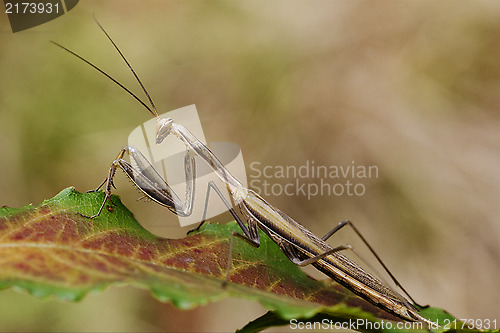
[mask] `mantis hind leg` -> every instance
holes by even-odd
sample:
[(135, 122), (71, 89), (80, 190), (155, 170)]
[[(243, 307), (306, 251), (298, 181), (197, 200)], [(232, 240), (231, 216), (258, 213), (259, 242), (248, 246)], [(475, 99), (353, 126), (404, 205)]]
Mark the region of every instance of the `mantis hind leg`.
[[(409, 294), (388, 268), (382, 260), (358, 229), (354, 225), (351, 220), (344, 220), (339, 223), (330, 231), (321, 238), (325, 241), (328, 239), (334, 234), (341, 229), (346, 226), (350, 226), (358, 236), (364, 243), (370, 251), (387, 273), (396, 286), (400, 288), (409, 299), (416, 305), (421, 308), (424, 308), (428, 306), (422, 306), (417, 303)], [(370, 266), (366, 261), (362, 259), (354, 249), (351, 247), (349, 248), (359, 257), (369, 266)]]

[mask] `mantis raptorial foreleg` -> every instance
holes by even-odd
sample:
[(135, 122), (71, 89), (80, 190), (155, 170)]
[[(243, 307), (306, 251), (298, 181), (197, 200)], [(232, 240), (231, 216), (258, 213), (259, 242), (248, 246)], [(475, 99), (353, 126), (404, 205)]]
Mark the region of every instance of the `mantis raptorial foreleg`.
[[(126, 146), (120, 152), (117, 157), (111, 164), (107, 179), (94, 191), (98, 190), (106, 183), (105, 191), (106, 195), (104, 200), (99, 210), (92, 218), (99, 216), (111, 194), (111, 187), (114, 187), (113, 180), (117, 167), (123, 170), (133, 183), (140, 190), (149, 198), (166, 207), (174, 213), (180, 216), (188, 216), (192, 214), (195, 188), (195, 184), (194, 180), (196, 176), (195, 162), (193, 154), (189, 151), (186, 154), (184, 163), (185, 167), (186, 187), (186, 194), (184, 203), (180, 199), (170, 186), (158, 173), (142, 153), (134, 147)], [(132, 161), (137, 165), (135, 166), (123, 159), (125, 153), (128, 153)]]

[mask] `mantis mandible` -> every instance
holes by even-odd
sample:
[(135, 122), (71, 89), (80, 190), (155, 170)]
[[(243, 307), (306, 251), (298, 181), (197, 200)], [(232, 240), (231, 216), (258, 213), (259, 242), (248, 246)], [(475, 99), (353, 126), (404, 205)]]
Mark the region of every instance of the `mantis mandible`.
[[(287, 257), (298, 266), (312, 265), (331, 278), (361, 297), (390, 313), (405, 320), (422, 322), (431, 325), (435, 324), (418, 314), (417, 304), (396, 279), (351, 221), (347, 220), (341, 222), (323, 237), (317, 236), (277, 208), (272, 206), (256, 192), (243, 186), (224, 166), (208, 147), (197, 139), (190, 131), (170, 118), (163, 119), (159, 117), (156, 106), (136, 73), (118, 47), (98, 21), (99, 26), (118, 52), (133, 74), (149, 101), (150, 107), (120, 83), (92, 63), (72, 51), (57, 43), (53, 43), (87, 63), (121, 87), (144, 106), (157, 120), (156, 144), (160, 144), (171, 134), (184, 143), (186, 150), (185, 161), (186, 191), (184, 203), (169, 185), (157, 172), (140, 151), (130, 146), (125, 146), (111, 164), (107, 178), (93, 191), (99, 191), (104, 185), (105, 198), (97, 213), (89, 218), (99, 217), (110, 196), (116, 169), (120, 167), (145, 196), (181, 216), (188, 216), (192, 213), (195, 187), (195, 155), (199, 156), (209, 165), (226, 187), (230, 195), (232, 205), (225, 200), (215, 184), (210, 183), (206, 201), (207, 203), (211, 188), (220, 196), (242, 230), (243, 234), (233, 232), (230, 240), (228, 261), (224, 283), (227, 283), (230, 274), (232, 250), (235, 235), (257, 248), (260, 244), (258, 229), (260, 229), (276, 243)], [(349, 245), (333, 247), (326, 243), (329, 238), (345, 226), (350, 226), (363, 241), (394, 282), (412, 302), (412, 303), (341, 253), (346, 250), (356, 251)], [(123, 158), (127, 152), (135, 166)], [(240, 217), (234, 208), (240, 212)]]

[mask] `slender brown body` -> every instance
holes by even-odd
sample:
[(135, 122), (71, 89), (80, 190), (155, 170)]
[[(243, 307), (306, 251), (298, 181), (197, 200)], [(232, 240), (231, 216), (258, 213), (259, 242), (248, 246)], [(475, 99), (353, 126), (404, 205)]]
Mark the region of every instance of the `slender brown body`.
[[(408, 321), (421, 321), (431, 324), (428, 320), (419, 315), (416, 308), (401, 295), (394, 291), (354, 262), (339, 252), (334, 252), (323, 258), (311, 263), (320, 271), (366, 300), (394, 315)], [(289, 258), (296, 257), (302, 259), (314, 257), (333, 249), (332, 247), (287, 215), (269, 204), (254, 191), (246, 190), (243, 198), (237, 205), (259, 223), (260, 228), (275, 241)]]

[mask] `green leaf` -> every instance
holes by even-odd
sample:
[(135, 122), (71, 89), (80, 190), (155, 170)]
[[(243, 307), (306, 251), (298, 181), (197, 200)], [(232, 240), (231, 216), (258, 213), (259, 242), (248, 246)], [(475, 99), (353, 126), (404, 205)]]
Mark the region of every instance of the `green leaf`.
[[(231, 231), (239, 229), (235, 222), (224, 225), (206, 224), (198, 233), (193, 233), (182, 239), (166, 239), (155, 236), (143, 228), (134, 218), (132, 213), (123, 206), (116, 195), (111, 198), (114, 205), (108, 204), (99, 217), (92, 219), (82, 216), (95, 214), (104, 199), (104, 192), (83, 193), (67, 188), (51, 199), (45, 201), (37, 207), (30, 205), (20, 208), (0, 208), (0, 288), (12, 287), (24, 290), (39, 298), (55, 297), (62, 300), (78, 301), (90, 292), (99, 292), (111, 284), (127, 284), (150, 290), (153, 296), (164, 302), (171, 302), (179, 308), (188, 309), (230, 296), (256, 300), (273, 312), (269, 317), (257, 321), (258, 327), (273, 325), (295, 318), (310, 318), (320, 313), (333, 320), (364, 319), (374, 322), (380, 319), (401, 321), (360, 298), (341, 286), (329, 280), (317, 281), (309, 277), (285, 257), (278, 246), (261, 233), (261, 247), (255, 248), (242, 241), (235, 241), (229, 284), (223, 288)], [(437, 315), (434, 319), (443, 319)]]

